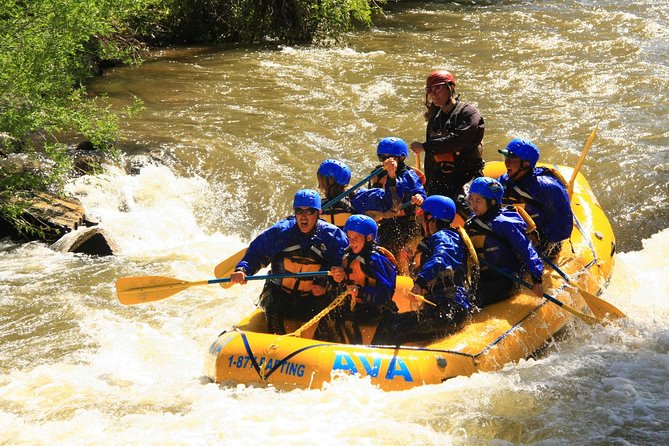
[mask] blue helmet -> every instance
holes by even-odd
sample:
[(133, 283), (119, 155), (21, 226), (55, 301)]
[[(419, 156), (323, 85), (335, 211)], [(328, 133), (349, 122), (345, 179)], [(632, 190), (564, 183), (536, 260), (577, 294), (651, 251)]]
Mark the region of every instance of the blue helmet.
[(428, 213), (432, 215), (433, 218), (451, 222), (455, 217), (456, 209), (455, 204), (451, 198), (440, 195), (432, 195), (425, 199), (421, 207), (424, 213)]
[(488, 177), (479, 177), (474, 179), (469, 189), (469, 193), (475, 193), (489, 200), (496, 200), (497, 204), (501, 204), (504, 193), (504, 189), (500, 182), (495, 179)]
[(379, 142), (377, 146), (377, 155), (388, 155), (400, 157), (402, 156), (407, 157), (408, 155), (408, 147), (407, 143), (403, 140), (399, 138), (395, 137), (386, 137)]
[(344, 227), (344, 232), (353, 231), (361, 234), (366, 237), (371, 234), (375, 240), (376, 239), (378, 228), (378, 226), (374, 219), (368, 216), (360, 214), (356, 214), (349, 217), (346, 221)]
[(293, 204), (293, 208), (305, 207), (314, 208), (321, 211), (321, 198), (318, 192), (308, 189), (301, 189), (296, 192), (294, 198)]
[(524, 161), (528, 161), (530, 165), (530, 168), (534, 168), (539, 159), (540, 153), (538, 147), (530, 141), (518, 138), (513, 138), (505, 148), (497, 151), (505, 156), (513, 155)]
[(326, 177), (332, 176), (336, 184), (345, 186), (349, 184), (351, 177), (351, 169), (344, 163), (334, 159), (328, 159), (322, 162), (317, 172), (318, 175)]

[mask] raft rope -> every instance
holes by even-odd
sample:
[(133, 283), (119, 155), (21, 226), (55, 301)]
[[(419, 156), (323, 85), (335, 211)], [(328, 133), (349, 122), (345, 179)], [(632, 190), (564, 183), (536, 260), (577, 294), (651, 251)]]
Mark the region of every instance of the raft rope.
[(245, 348), (250, 358), (252, 364), (254, 368), (258, 374), (262, 381), (263, 378), (260, 367), (254, 355), (250, 345), (247, 337), (245, 333), (236, 329), (239, 333), (242, 339)]

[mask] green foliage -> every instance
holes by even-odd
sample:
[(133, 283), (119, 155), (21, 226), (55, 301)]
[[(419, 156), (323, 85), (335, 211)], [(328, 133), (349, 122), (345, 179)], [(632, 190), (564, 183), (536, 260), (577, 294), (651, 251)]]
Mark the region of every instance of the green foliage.
[(257, 42), (268, 39), (291, 43), (309, 43), (329, 38), (335, 38), (357, 25), (370, 26), (372, 11), (385, 1), (361, 0), (165, 0), (170, 4), (168, 20), (164, 25), (172, 35), (184, 42), (210, 43), (224, 41), (247, 42)]
[[(124, 32), (130, 17), (141, 12), (140, 6), (157, 1), (146, 2), (106, 0), (0, 0), (0, 58), (0, 129), (21, 140), (35, 133), (40, 134), (45, 141), (57, 142), (59, 134), (73, 130), (90, 139), (112, 141), (116, 136), (114, 126), (104, 121), (116, 119), (107, 109), (92, 110), (81, 82), (95, 74), (98, 60), (112, 59), (130, 62), (139, 47), (128, 41), (114, 38)], [(84, 131), (80, 132), (80, 125), (87, 120)]]

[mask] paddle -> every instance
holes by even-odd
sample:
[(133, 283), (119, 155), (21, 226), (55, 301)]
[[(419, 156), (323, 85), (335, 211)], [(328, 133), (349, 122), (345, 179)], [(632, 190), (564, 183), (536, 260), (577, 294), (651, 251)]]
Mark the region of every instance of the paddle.
[[(545, 262), (554, 270), (559, 274), (571, 285), (578, 290), (594, 314), (598, 317), (603, 317), (608, 314), (617, 318), (623, 318), (627, 316), (624, 313), (613, 305), (603, 300), (574, 284), (570, 277), (563, 271), (550, 259), (544, 255), (540, 254), (541, 258)], [(593, 142), (598, 130), (597, 124), (586, 141), (584, 148), (574, 169), (571, 177), (567, 185), (567, 190), (570, 201), (573, 194), (573, 189), (578, 173)]]
[[(230, 275), (236, 266), (242, 259), (246, 252), (247, 248), (244, 248), (217, 265), (214, 270), (214, 275), (218, 278)], [(332, 206), (341, 200), (375, 176), (384, 171), (383, 167), (380, 167), (375, 170), (369, 175), (333, 199), (322, 205), (322, 209), (325, 210)], [(231, 284), (220, 284), (224, 288), (228, 288)]]
[(573, 190), (578, 173), (591, 146), (598, 130), (598, 126), (597, 124), (590, 134), (587, 140), (583, 150), (577, 163), (574, 169), (571, 177), (567, 185), (567, 192), (570, 199), (573, 193)]
[(420, 301), (431, 305), (436, 307), (437, 305), (431, 301), (427, 299), (423, 296), (418, 294), (413, 293), (410, 291), (407, 293), (409, 294), (414, 298)]
[[(139, 277), (127, 277), (117, 279), (116, 284), (117, 293), (120, 303), (127, 305), (131, 305), (161, 300), (171, 296), (189, 287), (219, 283), (230, 282), (230, 277), (192, 282), (185, 281), (174, 278), (158, 276), (143, 276)], [(317, 271), (313, 272), (306, 272), (287, 274), (264, 275), (254, 276), (247, 276), (246, 280), (256, 280), (279, 279), (294, 277), (307, 277), (326, 276), (331, 273), (328, 271)]]
[[(600, 323), (600, 319), (583, 313), (571, 307), (552, 296), (546, 293), (543, 293), (543, 297), (545, 298), (569, 312), (577, 316), (587, 323), (592, 324)], [(503, 270), (490, 263), (483, 259), (479, 259), (480, 263), (487, 266), (498, 273), (529, 289), (533, 289), (532, 285), (510, 273)]]
[(595, 316), (602, 318), (608, 315), (618, 318), (625, 318), (626, 316), (623, 312), (613, 305), (594, 295), (576, 285), (568, 275), (563, 271), (550, 259), (542, 254), (540, 254), (541, 258), (545, 262), (579, 292), (586, 302)]
[(247, 250), (247, 247), (241, 249), (236, 253), (224, 260), (215, 267), (214, 273), (217, 278), (228, 276), (233, 272), (236, 266), (243, 258)]
[(335, 204), (360, 187), (365, 183), (370, 180), (374, 177), (380, 174), (384, 171), (384, 167), (379, 167), (366, 177), (361, 180), (357, 183), (349, 188), (333, 199), (329, 201), (322, 205), (322, 210), (325, 210), (331, 207)]

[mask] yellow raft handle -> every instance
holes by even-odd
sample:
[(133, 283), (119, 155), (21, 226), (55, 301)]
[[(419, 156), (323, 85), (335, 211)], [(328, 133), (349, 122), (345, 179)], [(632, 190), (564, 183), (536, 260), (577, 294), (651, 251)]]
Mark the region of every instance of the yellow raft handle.
[(528, 234), (536, 230), (536, 224), (532, 218), (525, 210), (520, 204), (514, 204), (515, 209), (525, 222), (527, 226), (526, 233)]
[(462, 226), (458, 226), (457, 229), (458, 232), (469, 253), (470, 260), (467, 267), (467, 281), (471, 286), (471, 280), (472, 270), (473, 266), (479, 267), (479, 262), (477, 254), (472, 242), (469, 236), (465, 230)]

